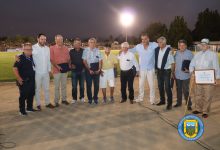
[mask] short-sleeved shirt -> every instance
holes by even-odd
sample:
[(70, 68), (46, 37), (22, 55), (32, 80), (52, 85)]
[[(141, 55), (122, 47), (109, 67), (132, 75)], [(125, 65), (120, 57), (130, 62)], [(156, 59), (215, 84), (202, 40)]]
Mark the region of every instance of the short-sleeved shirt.
[[(57, 45), (53, 45), (55, 46), (51, 46), (50, 49), (50, 60), (54, 62), (56, 64), (58, 64), (69, 63), (70, 59), (69, 52), (68, 48), (65, 46), (58, 47)], [(55, 73), (55, 74), (60, 72), (57, 68), (53, 66), (53, 73)]]
[(14, 63), (14, 67), (18, 69), (19, 74), (23, 80), (30, 79), (34, 79), (35, 76), (34, 63), (32, 56), (30, 57), (28, 57), (23, 54), (22, 53), (19, 57), (20, 61), (17, 61)]
[(103, 62), (102, 67), (103, 70), (111, 69), (115, 67), (113, 66), (118, 63), (117, 57), (113, 54), (111, 52), (108, 56), (104, 53), (106, 52), (102, 53)]
[(102, 60), (102, 56), (100, 50), (97, 48), (92, 49), (88, 48), (84, 48), (86, 49), (83, 51), (82, 59), (87, 61), (88, 66), (90, 67), (90, 64), (93, 63), (97, 63)]
[(75, 49), (71, 49), (69, 53), (71, 61), (71, 64), (75, 65), (76, 68), (72, 70), (75, 71), (80, 72), (84, 70), (84, 66), (82, 57), (84, 49), (80, 48), (80, 50), (78, 51)]
[(190, 62), (193, 58), (193, 55), (191, 51), (186, 49), (186, 50), (182, 52), (178, 51), (176, 53), (174, 57), (176, 66), (175, 69), (175, 75), (177, 79), (182, 80), (186, 80), (190, 78), (190, 73), (186, 73), (182, 71), (182, 64), (184, 60), (190, 60)]

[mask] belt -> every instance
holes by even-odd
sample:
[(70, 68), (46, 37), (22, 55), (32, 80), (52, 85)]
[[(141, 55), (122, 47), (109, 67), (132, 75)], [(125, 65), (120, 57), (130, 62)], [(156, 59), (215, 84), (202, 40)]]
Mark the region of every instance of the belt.
[(171, 69), (156, 69), (159, 71), (171, 71)]
[(132, 70), (132, 68), (128, 70), (121, 70), (121, 72), (128, 72)]

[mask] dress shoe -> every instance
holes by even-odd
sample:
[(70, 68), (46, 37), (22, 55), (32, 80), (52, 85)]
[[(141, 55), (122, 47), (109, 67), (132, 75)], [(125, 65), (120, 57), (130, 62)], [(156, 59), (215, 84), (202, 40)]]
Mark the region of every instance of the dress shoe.
[(32, 108), (30, 109), (25, 110), (29, 113), (30, 112), (35, 112), (38, 111)]
[(40, 105), (38, 105), (37, 108), (38, 111), (41, 111), (42, 110)]
[(165, 105), (165, 102), (161, 102), (161, 101), (157, 104), (156, 105), (158, 106)]
[(98, 100), (94, 100), (94, 102), (97, 106), (98, 103)]
[(191, 112), (194, 114), (200, 114), (202, 112), (196, 111)]
[(166, 108), (166, 110), (171, 110), (172, 109), (172, 105), (168, 105)]
[(69, 102), (65, 101), (62, 101), (62, 104), (69, 105)]
[(130, 100), (130, 104), (133, 104), (133, 100)]
[(126, 100), (121, 100), (120, 103), (122, 103), (126, 102)]
[(50, 108), (51, 109), (55, 108), (52, 104), (48, 104), (47, 106), (46, 104), (46, 108)]
[(88, 102), (91, 106), (92, 103), (92, 100), (88, 100)]
[(204, 118), (208, 118), (208, 114), (202, 114), (203, 119)]
[(180, 107), (181, 105), (182, 104), (178, 104), (174, 105), (174, 107)]

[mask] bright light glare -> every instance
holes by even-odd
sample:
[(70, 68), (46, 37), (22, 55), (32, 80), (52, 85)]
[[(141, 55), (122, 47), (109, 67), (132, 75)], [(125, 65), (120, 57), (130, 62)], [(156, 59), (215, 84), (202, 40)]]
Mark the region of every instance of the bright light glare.
[(134, 15), (128, 12), (125, 12), (120, 15), (120, 20), (121, 24), (125, 27), (127, 27), (131, 26), (134, 21)]

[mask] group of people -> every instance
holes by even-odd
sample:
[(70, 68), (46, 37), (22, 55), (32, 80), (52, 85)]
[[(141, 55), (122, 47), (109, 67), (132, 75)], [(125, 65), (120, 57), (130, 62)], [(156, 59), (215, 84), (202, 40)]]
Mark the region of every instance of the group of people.
[[(135, 102), (141, 102), (144, 100), (145, 84), (147, 82), (149, 86), (149, 98), (150, 104), (159, 106), (167, 104), (166, 109), (169, 110), (173, 107), (172, 80), (176, 82), (177, 92), (177, 102), (174, 107), (180, 107), (182, 104), (182, 95), (184, 95), (188, 110), (192, 110), (192, 102), (189, 94), (190, 80), (193, 76), (195, 70), (202, 69), (215, 69), (216, 79), (220, 79), (220, 74), (218, 58), (217, 54), (209, 49), (209, 40), (204, 38), (201, 42), (201, 51), (194, 55), (191, 51), (187, 49), (187, 42), (184, 40), (179, 40), (178, 45), (178, 49), (174, 55), (172, 48), (168, 45), (165, 37), (158, 38), (157, 42), (151, 42), (147, 34), (141, 34), (141, 43), (130, 49), (129, 43), (125, 42), (121, 44), (121, 50), (117, 56), (111, 53), (111, 44), (106, 44), (102, 53), (96, 46), (96, 38), (89, 38), (87, 48), (81, 48), (81, 39), (75, 38), (73, 45), (73, 49), (69, 50), (64, 44), (62, 35), (55, 35), (55, 45), (48, 47), (46, 44), (46, 36), (40, 33), (37, 38), (37, 44), (25, 43), (23, 46), (23, 54), (16, 57), (16, 61), (13, 68), (17, 81), (20, 93), (19, 102), (20, 115), (27, 115), (27, 112), (37, 111), (33, 107), (33, 99), (35, 94), (37, 110), (41, 111), (40, 91), (43, 86), (45, 103), (47, 108), (51, 108), (59, 107), (59, 100), (62, 104), (69, 105), (70, 102), (67, 101), (67, 82), (68, 72), (71, 71), (72, 85), (72, 99), (71, 103), (75, 103), (79, 100), (84, 103), (85, 102), (84, 89), (84, 81), (86, 81), (86, 91), (89, 105), (93, 103), (98, 104), (98, 94), (100, 87), (103, 95), (103, 103), (115, 101), (114, 97), (115, 79), (114, 70), (119, 62), (120, 71), (121, 91), (121, 98), (120, 103), (124, 103), (129, 99), (131, 104)], [(195, 108), (192, 113), (197, 114), (202, 113), (203, 118), (207, 118), (209, 113), (213, 94), (214, 85), (196, 85)], [(54, 92), (54, 106), (50, 101), (49, 87), (51, 74), (53, 74), (55, 91)], [(134, 91), (133, 84), (135, 76), (139, 76), (139, 93), (136, 99), (134, 97)], [(156, 74), (160, 98), (158, 104), (155, 95), (155, 72)], [(110, 96), (108, 100), (106, 90), (109, 85), (110, 89)], [(139, 58), (139, 63), (136, 58), (136, 53)], [(127, 87), (129, 95), (127, 95)], [(25, 105), (27, 101), (27, 108)], [(188, 61), (188, 66), (186, 65)]]

